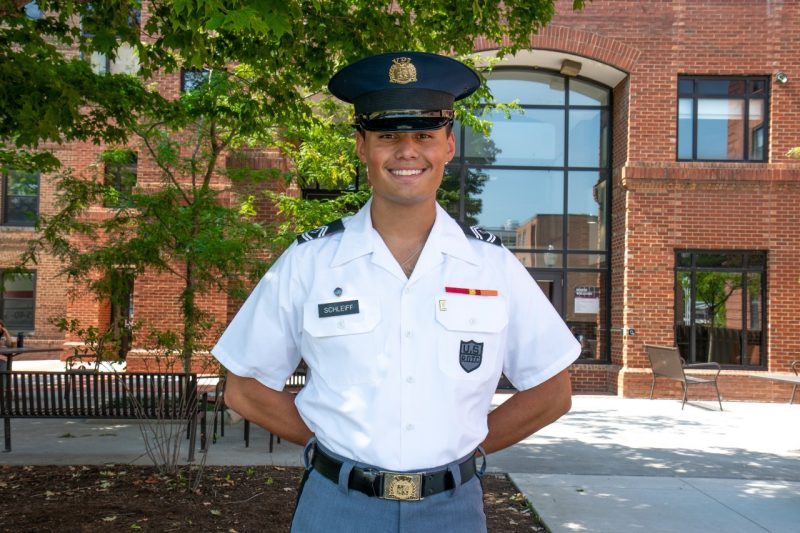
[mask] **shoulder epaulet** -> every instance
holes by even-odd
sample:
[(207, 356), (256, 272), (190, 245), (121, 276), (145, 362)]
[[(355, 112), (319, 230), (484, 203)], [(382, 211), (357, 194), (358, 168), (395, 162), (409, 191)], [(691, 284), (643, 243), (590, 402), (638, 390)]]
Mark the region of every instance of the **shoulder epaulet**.
[(467, 237), (482, 241), (491, 244), (498, 246), (502, 246), (501, 239), (492, 233), (487, 231), (479, 226), (475, 225), (469, 225), (465, 223), (457, 222), (462, 229)]
[(303, 233), (298, 236), (296, 240), (298, 244), (300, 244), (338, 233), (344, 231), (345, 227), (341, 219), (339, 219), (327, 224)]

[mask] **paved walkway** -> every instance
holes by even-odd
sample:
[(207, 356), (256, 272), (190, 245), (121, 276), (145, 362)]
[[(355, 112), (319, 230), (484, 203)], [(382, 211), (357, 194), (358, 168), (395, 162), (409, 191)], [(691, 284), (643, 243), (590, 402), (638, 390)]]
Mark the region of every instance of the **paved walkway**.
[[(800, 523), (800, 405), (726, 402), (722, 413), (710, 402), (688, 404), (684, 410), (673, 400), (635, 400), (604, 396), (575, 396), (571, 413), (535, 436), (489, 457), (489, 471), (507, 472), (552, 532), (728, 532), (796, 532)], [(144, 440), (135, 421), (39, 420), (12, 420), (13, 452), (0, 454), (0, 464), (98, 464), (115, 463), (152, 464), (144, 454)], [(242, 422), (226, 426), (226, 433), (205, 454), (206, 464), (225, 465), (273, 464), (299, 467), (301, 449), (288, 443), (275, 444), (273, 454), (267, 453), (268, 433), (253, 426), (250, 447), (245, 449)], [(508, 397), (496, 395), (496, 404)]]
[(552, 532), (664, 532), (701, 533), (734, 531), (738, 533), (759, 532), (787, 533), (800, 531), (800, 405), (723, 402), (724, 412), (715, 411), (713, 402), (688, 404), (682, 412), (679, 401), (625, 399), (597, 396), (575, 396), (571, 413), (535, 436), (492, 456), (492, 468), (507, 472)]

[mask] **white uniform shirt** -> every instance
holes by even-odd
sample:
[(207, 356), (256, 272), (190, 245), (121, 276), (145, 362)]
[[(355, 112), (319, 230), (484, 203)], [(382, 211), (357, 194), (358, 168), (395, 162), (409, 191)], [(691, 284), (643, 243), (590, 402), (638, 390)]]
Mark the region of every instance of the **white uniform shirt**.
[[(408, 280), (370, 221), (370, 202), (354, 216), (344, 219), (345, 230), (291, 246), (261, 280), (211, 352), (235, 375), (254, 378), (271, 389), (280, 390), (302, 357), (310, 369), (307, 382), (295, 400), (301, 417), (323, 445), (337, 454), (386, 469), (398, 471), (433, 468), (470, 454), (487, 436), (487, 413), (502, 371), (519, 391), (534, 387), (568, 367), (580, 353), (579, 344), (521, 263), (506, 248), (466, 236), (464, 230), (438, 205), (435, 223), (411, 276)], [(445, 292), (445, 287), (496, 290), (498, 296), (482, 296)]]

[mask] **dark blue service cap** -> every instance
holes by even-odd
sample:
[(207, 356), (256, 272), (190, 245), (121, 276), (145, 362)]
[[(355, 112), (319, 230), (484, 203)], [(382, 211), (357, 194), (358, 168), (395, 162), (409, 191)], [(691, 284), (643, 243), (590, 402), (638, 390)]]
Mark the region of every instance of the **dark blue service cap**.
[(368, 57), (346, 66), (334, 75), (327, 86), (333, 95), (346, 102), (355, 104), (356, 126), (369, 131), (416, 131), (440, 128), (453, 120), (453, 103), (472, 94), (480, 86), (480, 78), (476, 72), (457, 60), (436, 54), (404, 51), (387, 53)]

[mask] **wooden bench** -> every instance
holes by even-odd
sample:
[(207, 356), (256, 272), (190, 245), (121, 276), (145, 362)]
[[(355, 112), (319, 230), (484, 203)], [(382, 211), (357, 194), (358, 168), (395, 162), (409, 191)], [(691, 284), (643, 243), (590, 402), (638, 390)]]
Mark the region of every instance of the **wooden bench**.
[(199, 411), (197, 374), (140, 372), (111, 373), (99, 373), (91, 371), (69, 371), (53, 372), (33, 371), (0, 372), (0, 417), (4, 418), (5, 451), (11, 451), (11, 437), (10, 418), (134, 419), (149, 420), (186, 421), (189, 444), (189, 462), (194, 460), (197, 424), (198, 416), (201, 422), (201, 437), (205, 436), (205, 413)]

